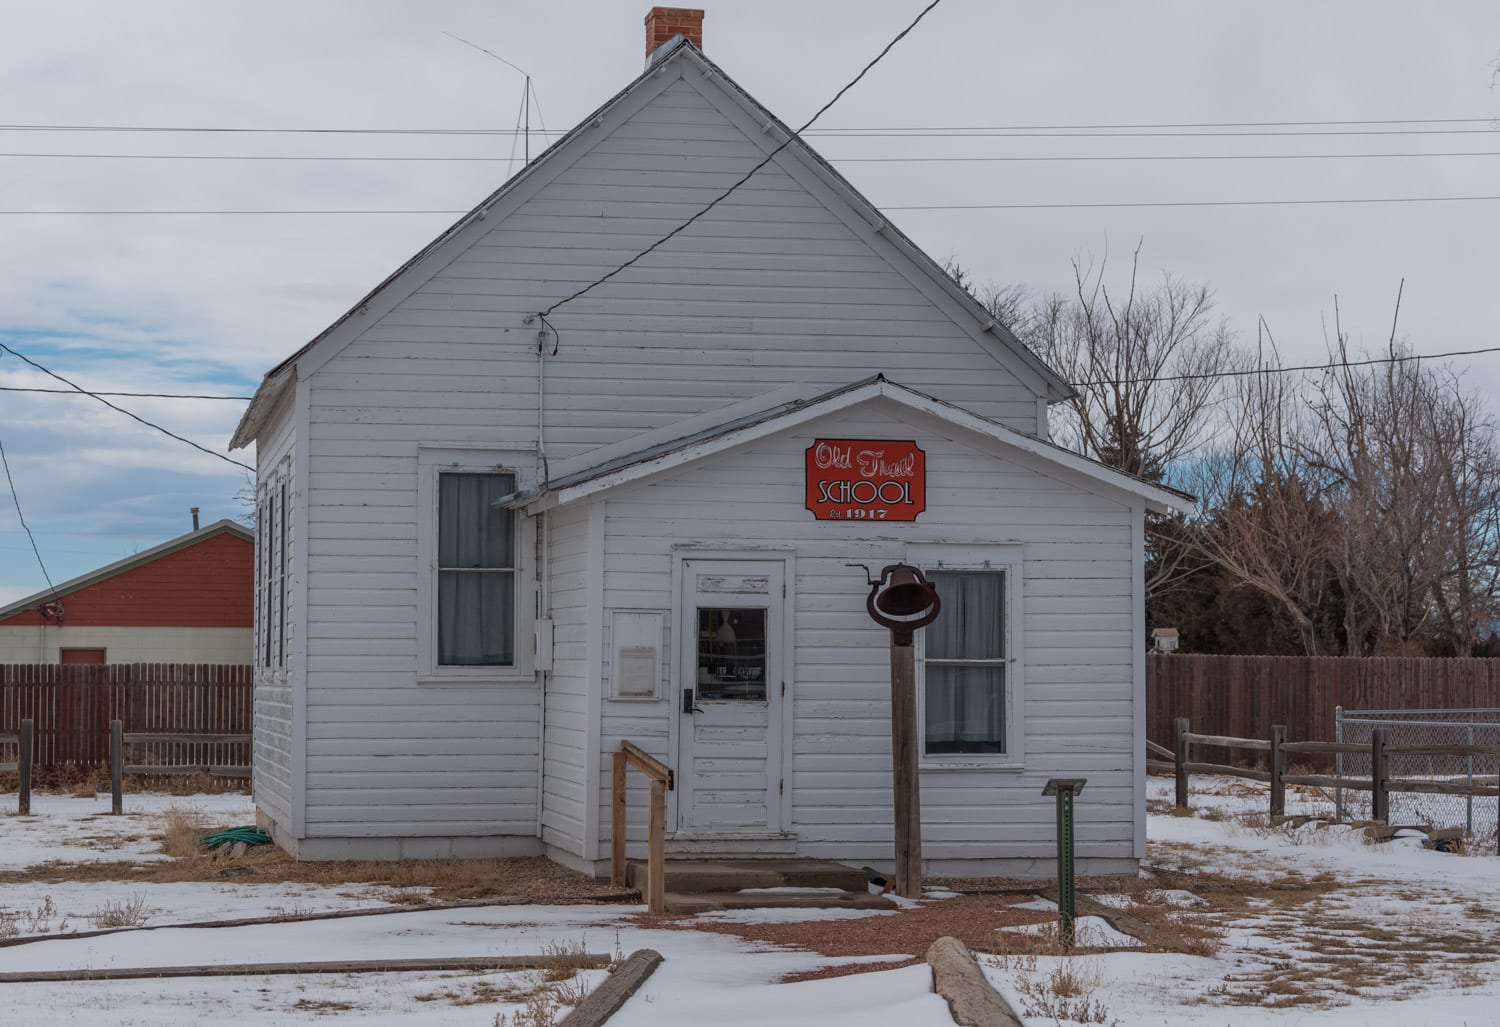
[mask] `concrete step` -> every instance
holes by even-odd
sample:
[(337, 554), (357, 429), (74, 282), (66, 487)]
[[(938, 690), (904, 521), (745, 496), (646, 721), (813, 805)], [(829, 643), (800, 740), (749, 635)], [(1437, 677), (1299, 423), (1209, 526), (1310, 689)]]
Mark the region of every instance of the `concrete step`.
[(885, 896), (871, 894), (867, 891), (817, 890), (788, 889), (775, 891), (705, 892), (684, 893), (668, 891), (664, 897), (667, 913), (690, 914), (740, 909), (783, 908), (829, 908), (871, 910), (891, 910), (897, 908), (895, 903)]
[[(830, 861), (802, 859), (761, 859), (756, 860), (668, 860), (665, 864), (665, 890), (672, 893), (693, 894), (710, 892), (731, 893), (744, 889), (769, 888), (831, 888), (863, 894), (867, 892), (867, 876), (861, 869)], [(632, 860), (627, 866), (627, 883), (633, 888), (643, 888), (646, 880), (646, 863)]]

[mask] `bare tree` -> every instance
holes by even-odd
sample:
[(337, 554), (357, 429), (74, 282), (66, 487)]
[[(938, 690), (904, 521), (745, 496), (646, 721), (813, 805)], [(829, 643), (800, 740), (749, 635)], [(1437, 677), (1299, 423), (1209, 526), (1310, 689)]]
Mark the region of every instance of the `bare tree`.
[(1212, 415), (1222, 396), (1222, 375), (1242, 361), (1226, 321), (1214, 317), (1211, 289), (1165, 274), (1157, 285), (1145, 289), (1138, 284), (1139, 252), (1137, 248), (1123, 293), (1113, 293), (1105, 281), (1106, 261), (1095, 270), (1074, 262), (1074, 294), (1066, 298), (1055, 296), (1042, 303), (1032, 339), (1040, 355), (1073, 384), (1077, 395), (1060, 406), (1062, 413), (1053, 433), (1063, 444), (1127, 472), (1154, 480), (1163, 480), (1170, 466), (1195, 452), (1214, 428)]
[(1307, 655), (1316, 655), (1331, 648), (1321, 616), (1327, 606), (1331, 584), (1330, 565), (1338, 524), (1296, 439), (1302, 431), (1303, 407), (1292, 383), (1284, 373), (1273, 344), (1259, 354), (1252, 374), (1236, 377), (1227, 417), (1227, 434), (1213, 452), (1195, 465), (1194, 484), (1203, 505), (1192, 540), (1199, 550), (1225, 570), (1236, 586), (1256, 590), (1288, 616)]

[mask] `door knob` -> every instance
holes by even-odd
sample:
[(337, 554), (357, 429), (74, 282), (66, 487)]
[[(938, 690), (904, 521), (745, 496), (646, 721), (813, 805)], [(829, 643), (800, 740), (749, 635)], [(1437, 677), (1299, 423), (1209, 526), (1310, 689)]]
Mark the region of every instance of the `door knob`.
[(699, 713), (703, 712), (700, 708), (695, 705), (695, 690), (691, 688), (684, 688), (682, 692), (682, 713), (687, 714)]

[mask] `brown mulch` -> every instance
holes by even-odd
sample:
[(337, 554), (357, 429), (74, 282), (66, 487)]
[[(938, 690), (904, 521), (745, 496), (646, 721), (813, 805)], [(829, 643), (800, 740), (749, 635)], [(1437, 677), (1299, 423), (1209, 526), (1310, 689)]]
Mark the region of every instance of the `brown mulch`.
[(919, 907), (861, 917), (784, 922), (736, 922), (685, 915), (654, 916), (641, 913), (630, 919), (638, 926), (649, 929), (690, 930), (724, 934), (747, 940), (806, 950), (830, 957), (905, 955), (884, 962), (835, 965), (786, 977), (787, 981), (815, 979), (903, 967), (920, 962), (931, 944), (942, 936), (955, 936), (977, 950), (992, 950), (997, 944), (996, 930), (1054, 920), (1055, 912), (1013, 908), (1034, 896), (1037, 882), (1030, 882), (1031, 892), (1024, 894), (961, 895), (955, 898), (926, 900)]
[(210, 854), (152, 862), (43, 863), (20, 870), (0, 871), (0, 886), (29, 882), (114, 881), (161, 883), (190, 881), (211, 882), (229, 880), (243, 884), (292, 883), (383, 886), (403, 893), (388, 897), (397, 902), (445, 901), (510, 896), (537, 903), (562, 903), (582, 901), (634, 900), (635, 892), (626, 892), (567, 869), (543, 857), (463, 860), (435, 859), (392, 861), (339, 861), (297, 862), (273, 845), (253, 847), (238, 859), (227, 859)]

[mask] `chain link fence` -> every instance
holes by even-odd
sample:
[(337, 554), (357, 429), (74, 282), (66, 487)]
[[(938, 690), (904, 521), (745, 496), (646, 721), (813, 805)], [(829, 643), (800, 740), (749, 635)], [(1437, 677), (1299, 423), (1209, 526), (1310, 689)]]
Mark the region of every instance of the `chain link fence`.
[[(1500, 746), (1500, 709), (1352, 710), (1336, 707), (1336, 741), (1368, 745), (1373, 729), (1384, 729), (1387, 746), (1460, 745)], [(1500, 803), (1497, 798), (1398, 792), (1389, 793), (1390, 822), (1425, 823), (1437, 827), (1462, 827), (1479, 839), (1495, 837)], [(1388, 756), (1388, 778), (1416, 779), (1495, 786), (1500, 771), (1500, 756), (1441, 756), (1392, 754)], [(1351, 789), (1337, 789), (1335, 797), (1339, 818), (1364, 819), (1370, 816), (1371, 794)], [(1335, 757), (1336, 776), (1369, 779), (1372, 775), (1369, 754), (1342, 754)]]

